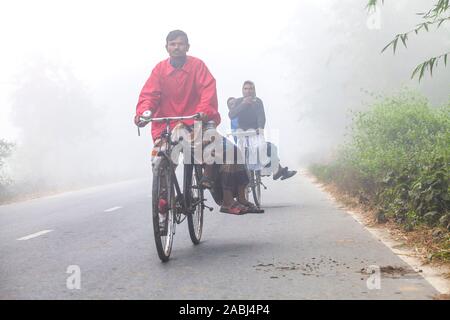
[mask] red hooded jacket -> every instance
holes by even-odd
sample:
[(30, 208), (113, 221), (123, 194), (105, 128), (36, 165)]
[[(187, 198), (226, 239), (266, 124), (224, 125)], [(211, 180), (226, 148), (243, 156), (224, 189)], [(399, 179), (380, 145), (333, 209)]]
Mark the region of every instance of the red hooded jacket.
[[(218, 125), (221, 120), (218, 110), (218, 106), (216, 86), (216, 81), (204, 63), (199, 59), (188, 55), (185, 64), (179, 69), (174, 68), (170, 63), (170, 59), (167, 59), (157, 64), (143, 88), (140, 94), (136, 109), (136, 115), (142, 115), (144, 111), (149, 110), (152, 112), (152, 117), (162, 117), (189, 116), (201, 112), (205, 113), (208, 117), (208, 121), (213, 121)], [(165, 127), (165, 123), (155, 123), (152, 123), (152, 135), (154, 141), (158, 138)], [(191, 126), (195, 120), (185, 120), (184, 123)], [(171, 124), (171, 129), (178, 123), (174, 121)]]

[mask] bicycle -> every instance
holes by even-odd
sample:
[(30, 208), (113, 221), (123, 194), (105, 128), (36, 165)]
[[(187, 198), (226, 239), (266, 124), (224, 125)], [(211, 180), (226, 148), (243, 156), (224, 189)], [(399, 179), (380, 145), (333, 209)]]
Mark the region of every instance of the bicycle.
[(177, 224), (181, 224), (187, 217), (190, 237), (194, 245), (198, 245), (201, 239), (203, 227), (203, 218), (204, 208), (211, 210), (214, 209), (205, 205), (204, 189), (199, 186), (198, 183), (202, 177), (202, 164), (184, 164), (183, 181), (183, 193), (175, 173), (176, 166), (171, 159), (173, 149), (180, 141), (172, 141), (172, 134), (170, 128), (170, 121), (179, 121), (191, 119), (199, 119), (200, 114), (190, 116), (180, 117), (150, 118), (140, 117), (141, 121), (146, 122), (166, 122), (166, 127), (161, 136), (161, 147), (153, 164), (152, 207), (152, 213), (154, 234), (155, 242), (159, 258), (165, 263), (169, 260), (171, 252)]
[[(249, 162), (250, 156), (250, 152), (249, 137), (256, 136), (259, 134), (255, 130), (250, 130), (246, 131), (236, 131), (227, 135), (230, 136), (236, 137), (238, 141), (244, 137), (244, 157), (248, 172), (249, 179), (249, 183), (247, 187), (247, 199), (249, 199), (250, 192), (251, 193), (255, 204), (259, 209), (262, 204), (261, 193), (261, 187), (262, 185), (265, 191), (267, 188), (263, 183), (261, 177), (262, 177), (260, 169), (254, 169), (260, 167), (259, 163), (255, 167), (255, 164)], [(259, 161), (259, 154), (257, 154), (257, 164)]]

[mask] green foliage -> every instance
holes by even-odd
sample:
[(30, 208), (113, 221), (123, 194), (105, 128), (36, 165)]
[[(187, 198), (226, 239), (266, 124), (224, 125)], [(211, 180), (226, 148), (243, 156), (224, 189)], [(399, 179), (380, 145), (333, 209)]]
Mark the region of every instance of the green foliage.
[(11, 155), (12, 150), (14, 146), (14, 144), (8, 142), (2, 139), (0, 139), (0, 169), (3, 167), (4, 163), (4, 159)]
[(438, 66), (440, 61), (444, 61), (444, 66), (447, 66), (448, 54), (449, 56), (450, 52), (446, 53), (436, 57), (431, 58), (428, 60), (420, 64), (415, 68), (411, 77), (412, 78), (413, 78), (417, 75), (419, 75), (419, 81), (423, 78), (424, 74), (429, 69), (431, 77), (433, 74), (433, 68)]
[(411, 227), (421, 223), (426, 223), (431, 226), (439, 225), (450, 229), (450, 222), (447, 218), (450, 206), (449, 186), (450, 176), (449, 168), (450, 162), (450, 103), (440, 108), (432, 108), (425, 99), (413, 93), (405, 91), (396, 96), (384, 99), (374, 104), (369, 111), (355, 113), (349, 141), (340, 148), (335, 161), (327, 165), (315, 166), (311, 169), (321, 180), (336, 182), (341, 188), (355, 195), (363, 195), (385, 215), (393, 217), (399, 222)]
[(5, 175), (3, 171), (4, 164), (5, 164), (4, 160), (11, 155), (14, 145), (14, 144), (8, 142), (2, 139), (0, 139), (0, 194), (6, 186), (8, 184), (9, 180)]
[[(424, 21), (408, 32), (397, 34), (392, 41), (387, 44), (382, 50), (382, 53), (390, 47), (392, 47), (394, 55), (397, 49), (399, 40), (400, 40), (405, 48), (407, 48), (407, 42), (411, 34), (417, 34), (424, 30), (428, 33), (431, 26), (436, 26), (436, 28), (440, 28), (444, 23), (450, 21), (450, 7), (449, 0), (438, 0), (433, 7), (426, 12), (422, 13), (418, 13)], [(444, 66), (447, 66), (447, 60), (450, 53), (449, 51), (438, 56), (430, 58), (430, 59), (423, 62), (416, 67), (413, 72), (411, 78), (413, 78), (418, 75), (420, 83), (426, 71), (429, 71), (431, 76), (433, 75), (433, 69), (439, 65), (443, 60)], [(369, 0), (367, 7), (370, 10), (375, 10), (379, 0)], [(383, 4), (384, 0), (381, 0)]]

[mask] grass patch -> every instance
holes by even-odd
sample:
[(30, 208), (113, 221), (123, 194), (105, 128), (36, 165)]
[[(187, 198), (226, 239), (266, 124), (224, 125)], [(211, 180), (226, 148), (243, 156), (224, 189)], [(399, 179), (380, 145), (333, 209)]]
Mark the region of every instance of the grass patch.
[(310, 170), (321, 182), (336, 184), (342, 191), (358, 198), (376, 210), (377, 220), (392, 219), (403, 226), (406, 231), (422, 226), (439, 229), (448, 236), (441, 240), (440, 251), (435, 253), (442, 259), (450, 260), (449, 250), (450, 244), (448, 233), (450, 226), (449, 166), (450, 162), (450, 103), (440, 107), (432, 107), (425, 98), (408, 91), (404, 91), (394, 96), (382, 99), (371, 106), (367, 111), (355, 113), (347, 141), (338, 148), (333, 160), (328, 163), (311, 165)]

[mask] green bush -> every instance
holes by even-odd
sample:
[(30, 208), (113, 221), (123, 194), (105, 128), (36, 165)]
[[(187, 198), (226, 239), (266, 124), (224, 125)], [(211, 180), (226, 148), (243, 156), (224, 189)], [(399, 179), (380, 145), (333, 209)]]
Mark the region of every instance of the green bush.
[(432, 108), (425, 99), (413, 93), (405, 91), (393, 97), (386, 98), (374, 104), (368, 111), (355, 113), (349, 141), (341, 146), (334, 161), (326, 165), (316, 165), (311, 167), (312, 172), (325, 181), (333, 181), (346, 191), (355, 195), (363, 195), (385, 215), (393, 217), (399, 222), (411, 227), (421, 223), (426, 223), (431, 226), (441, 225), (450, 229), (449, 213), (450, 201), (449, 196), (450, 104), (439, 108)]
[(5, 163), (4, 161), (7, 157), (11, 155), (14, 144), (8, 142), (2, 139), (0, 139), (0, 196), (1, 196), (9, 182), (10, 182), (3, 169)]

